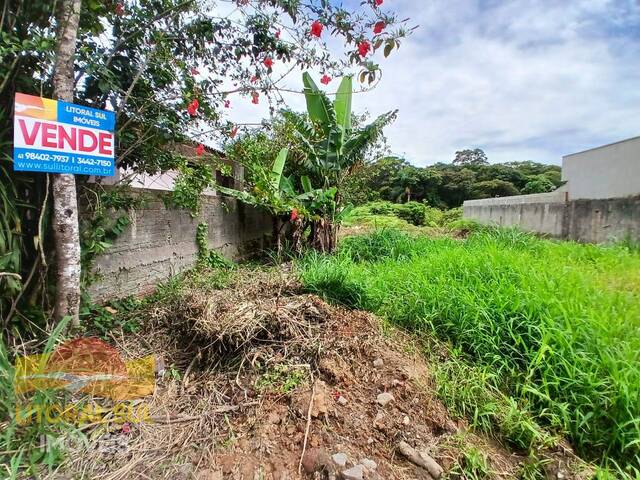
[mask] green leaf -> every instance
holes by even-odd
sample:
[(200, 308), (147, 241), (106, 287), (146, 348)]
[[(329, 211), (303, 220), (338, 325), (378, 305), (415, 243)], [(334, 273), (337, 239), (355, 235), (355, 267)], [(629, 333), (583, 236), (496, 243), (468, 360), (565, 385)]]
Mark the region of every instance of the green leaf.
[(344, 145), (343, 152), (343, 163), (342, 167), (345, 168), (354, 163), (359, 158), (369, 145), (371, 145), (381, 133), (383, 128), (395, 120), (398, 110), (384, 113), (375, 119), (372, 123), (353, 133)]
[(280, 186), (280, 190), (284, 192), (286, 194), (290, 196), (295, 196), (295, 190), (291, 175), (290, 177), (283, 176), (281, 177)]
[(287, 159), (288, 153), (288, 149), (283, 147), (280, 151), (274, 162), (271, 172), (271, 179), (274, 192), (275, 191), (279, 190), (281, 180), (283, 171)]
[(349, 215), (354, 208), (354, 204), (348, 204), (340, 211), (336, 217), (336, 222), (340, 222)]
[(353, 88), (352, 81), (352, 76), (345, 76), (342, 80), (338, 89), (334, 106), (337, 123), (342, 126), (345, 131), (351, 130), (352, 126), (351, 124), (352, 108), (352, 92)]
[(302, 176), (301, 177), (301, 181), (304, 192), (307, 193), (313, 190), (311, 182), (308, 176), (304, 175)]
[(388, 42), (384, 49), (384, 56), (385, 58), (389, 56), (394, 47), (394, 43), (392, 42)]
[(325, 94), (320, 90), (312, 79), (308, 72), (303, 72), (303, 78), (304, 90), (308, 113), (311, 120), (321, 125), (325, 132), (329, 130), (332, 125), (336, 123), (336, 115), (332, 104)]

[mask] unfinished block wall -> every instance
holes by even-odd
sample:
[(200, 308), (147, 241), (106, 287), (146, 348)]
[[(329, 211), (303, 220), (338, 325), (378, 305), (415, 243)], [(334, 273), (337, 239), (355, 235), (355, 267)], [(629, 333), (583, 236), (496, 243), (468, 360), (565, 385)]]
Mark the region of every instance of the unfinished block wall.
[(204, 222), (208, 224), (208, 247), (218, 250), (228, 258), (238, 259), (252, 255), (267, 246), (272, 230), (271, 217), (265, 213), (249, 207), (233, 199), (219, 196), (203, 196), (200, 214), (194, 218), (186, 210), (167, 208), (162, 199), (165, 192), (147, 192), (143, 207), (130, 212), (131, 223), (110, 249), (96, 259), (94, 270), (100, 277), (90, 286), (89, 292), (95, 302), (133, 295), (142, 295), (152, 292), (157, 284), (194, 265), (197, 258), (196, 231), (199, 223)]

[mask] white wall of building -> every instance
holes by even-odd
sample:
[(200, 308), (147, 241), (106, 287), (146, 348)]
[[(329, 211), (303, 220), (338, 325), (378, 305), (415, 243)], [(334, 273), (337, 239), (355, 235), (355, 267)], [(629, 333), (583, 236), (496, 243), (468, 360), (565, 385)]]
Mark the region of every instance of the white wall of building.
[(640, 195), (640, 136), (563, 157), (562, 172), (562, 179), (568, 183), (569, 200), (582, 199), (604, 199), (626, 197)]
[[(177, 177), (179, 176), (179, 172), (175, 170), (170, 170), (163, 173), (154, 174), (138, 173), (120, 167), (116, 167), (115, 175), (111, 177), (101, 177), (100, 183), (104, 185), (116, 185), (125, 184), (131, 188), (164, 191), (173, 191)], [(216, 196), (216, 190), (206, 188), (203, 192), (203, 195)], [(90, 181), (97, 181), (93, 177)]]

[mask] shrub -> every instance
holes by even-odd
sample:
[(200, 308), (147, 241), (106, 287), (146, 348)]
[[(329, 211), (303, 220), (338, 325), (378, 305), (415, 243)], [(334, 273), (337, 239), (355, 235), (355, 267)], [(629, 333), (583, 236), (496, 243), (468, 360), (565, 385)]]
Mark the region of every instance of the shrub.
[(427, 208), (425, 204), (413, 201), (411, 201), (404, 204), (399, 204), (395, 205), (395, 212), (397, 216), (416, 226), (420, 226), (425, 224), (426, 216), (426, 210)]
[(443, 225), (444, 213), (443, 211), (437, 208), (433, 207), (427, 207), (425, 210), (425, 225), (431, 227), (439, 227)]
[(528, 181), (522, 190), (522, 194), (528, 194), (545, 193), (550, 192), (556, 189), (555, 185), (547, 176), (543, 175), (537, 175), (529, 177)]
[(491, 227), (486, 226), (474, 220), (464, 219), (460, 219), (451, 222), (446, 225), (449, 230), (455, 231), (468, 232), (466, 233), (481, 231), (488, 229), (491, 229)]
[(443, 211), (442, 219), (442, 226), (446, 226), (450, 224), (455, 221), (462, 219), (463, 212), (462, 207), (458, 207)]
[(376, 215), (392, 215), (395, 213), (395, 209), (396, 205), (391, 202), (385, 201), (381, 201), (377, 202), (372, 202), (368, 204), (363, 207), (370, 213)]

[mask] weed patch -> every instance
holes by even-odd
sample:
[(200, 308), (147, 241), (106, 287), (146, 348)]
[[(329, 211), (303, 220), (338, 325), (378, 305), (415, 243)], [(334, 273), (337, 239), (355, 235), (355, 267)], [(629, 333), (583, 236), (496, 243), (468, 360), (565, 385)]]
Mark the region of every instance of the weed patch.
[[(4, 478), (25, 478), (24, 475), (38, 477), (45, 473), (50, 472), (63, 460), (64, 444), (59, 438), (64, 437), (79, 437), (83, 436), (74, 426), (63, 421), (42, 421), (30, 418), (37, 415), (36, 407), (42, 412), (56, 409), (65, 404), (68, 396), (65, 392), (41, 389), (28, 397), (17, 392), (14, 379), (15, 367), (3, 339), (0, 337), (0, 475)], [(51, 352), (57, 340), (68, 323), (68, 319), (62, 321), (50, 336), (44, 351)]]
[(619, 288), (609, 280), (613, 278), (634, 279), (640, 269), (640, 255), (626, 246), (598, 246), (543, 240), (517, 230), (484, 228), (473, 232), (464, 242), (446, 238), (408, 237), (389, 231), (375, 232), (362, 238), (347, 240), (336, 256), (307, 258), (300, 263), (300, 276), (306, 287), (335, 302), (348, 298), (347, 305), (371, 310), (402, 326), (432, 333), (455, 346), (465, 357), (480, 366), (476, 380), (487, 383), (483, 375), (490, 375), (490, 384), (516, 403), (517, 408), (507, 403), (493, 410), (471, 403), (474, 392), (468, 392), (468, 398), (459, 398), (451, 391), (442, 393), (465, 415), (471, 415), (480, 426), (497, 424), (508, 438), (523, 446), (539, 441), (535, 423), (569, 436), (582, 455), (604, 461), (610, 458), (629, 468), (639, 464), (640, 450), (640, 338), (637, 334), (640, 323), (640, 289), (632, 283)]

